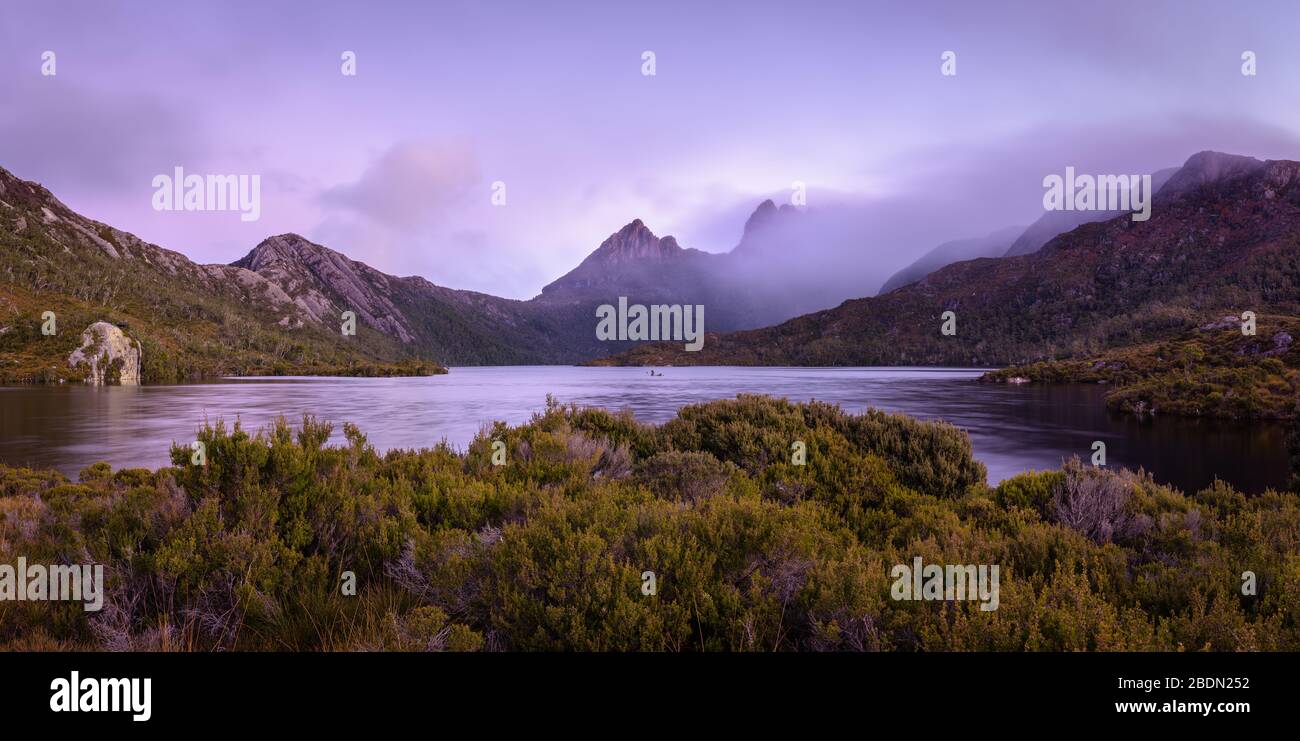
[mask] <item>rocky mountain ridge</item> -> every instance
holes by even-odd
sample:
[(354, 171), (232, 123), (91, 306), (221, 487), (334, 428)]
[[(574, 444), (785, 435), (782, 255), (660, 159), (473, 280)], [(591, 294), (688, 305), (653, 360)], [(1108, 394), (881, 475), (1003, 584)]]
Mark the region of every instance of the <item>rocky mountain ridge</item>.
[[(886, 295), (847, 301), (837, 308), (806, 315), (769, 328), (710, 336), (701, 352), (686, 354), (668, 344), (650, 344), (605, 362), (621, 364), (920, 365), (996, 366), (1078, 356), (1178, 333), (1214, 317), (1250, 310), (1300, 316), (1300, 163), (1288, 160), (1256, 162), (1208, 151), (1193, 155), (1156, 196), (1150, 221), (1137, 222), (1125, 215), (1103, 222), (1086, 224), (1052, 239), (1034, 254), (953, 264)], [(940, 331), (944, 312), (955, 314), (956, 335), (944, 336)]]

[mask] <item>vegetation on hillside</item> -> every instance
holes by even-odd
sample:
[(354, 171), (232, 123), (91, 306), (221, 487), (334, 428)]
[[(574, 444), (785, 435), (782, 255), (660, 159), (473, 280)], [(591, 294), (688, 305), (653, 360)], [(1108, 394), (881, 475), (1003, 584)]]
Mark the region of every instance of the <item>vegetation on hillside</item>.
[[(554, 282), (533, 300), (523, 301), (437, 286), (421, 277), (389, 275), (294, 233), (270, 236), (230, 265), (203, 265), (72, 211), (41, 185), (15, 177), (0, 166), (0, 335), (19, 325), (30, 330), (32, 316), (49, 310), (68, 320), (59, 325), (72, 334), (63, 342), (47, 342), (27, 331), (9, 335), (0, 369), (0, 382), (58, 382), (80, 378), (64, 362), (69, 346), (91, 320), (127, 325), (145, 348), (144, 382), (159, 383), (235, 374), (260, 375), (288, 366), (302, 375), (341, 365), (385, 366), (392, 373), (407, 360), (466, 365), (571, 363), (626, 349), (632, 342), (602, 340), (595, 334), (596, 308), (626, 295), (641, 303), (709, 303), (715, 326), (753, 326), (763, 310), (772, 319), (788, 317), (790, 310), (755, 301), (748, 291), (714, 285), (700, 269), (713, 257), (662, 241), (679, 260), (645, 261), (638, 248), (661, 241), (638, 221), (609, 239), (584, 263), (578, 280), (573, 273)], [(357, 336), (340, 337), (341, 316), (351, 310), (357, 319)], [(617, 249), (607, 249), (629, 236), (632, 259)], [(726, 295), (725, 308), (709, 299)]]
[[(138, 259), (113, 258), (93, 250), (72, 250), (29, 224), (13, 235), (0, 228), (0, 383), (35, 383), (83, 380), (85, 369), (68, 367), (67, 356), (81, 344), (82, 331), (97, 320), (114, 323), (141, 346), (143, 383), (170, 383), (231, 375), (332, 375), (344, 368), (370, 375), (401, 375), (405, 369), (444, 373), (433, 362), (360, 322), (355, 336), (342, 337), (338, 330), (309, 323), (290, 329), (267, 306), (244, 300), (233, 286), (200, 283), (198, 275), (179, 271), (174, 275)], [(42, 314), (54, 311), (58, 333), (52, 336), (42, 335)], [(117, 238), (106, 229), (100, 237), (106, 241)]]
[(1300, 492), (1300, 400), (1298, 400), (1295, 412), (1292, 416), (1286, 440), (1288, 454), (1290, 466), (1289, 488), (1293, 491)]
[[(1300, 162), (1270, 161), (1247, 173), (1231, 176), (1220, 173), (1214, 153), (1196, 154), (1156, 198), (1151, 218), (1137, 223), (1126, 216), (1082, 226), (1056, 237), (1034, 254), (954, 263), (913, 283), (883, 295), (847, 301), (835, 308), (806, 315), (769, 328), (707, 336), (700, 352), (688, 352), (678, 343), (648, 343), (595, 365), (779, 365), (824, 366), (923, 365), (993, 367), (1092, 357), (1127, 347), (1177, 338), (1215, 318), (1250, 311), (1263, 315), (1300, 317)], [(945, 312), (951, 312), (955, 333), (944, 334)]]
[(1005, 383), (1014, 379), (1052, 383), (1102, 383), (1114, 385), (1105, 397), (1109, 408), (1128, 413), (1249, 419), (1254, 418), (1284, 419), (1296, 414), (1296, 402), (1300, 397), (1300, 341), (1300, 318), (1278, 316), (1258, 316), (1255, 336), (1242, 335), (1240, 320), (1229, 316), (1174, 339), (1114, 350), (1086, 360), (1062, 360), (1014, 366), (985, 374), (983, 380)]
[[(0, 562), (105, 564), (109, 592), (102, 611), (87, 614), (78, 603), (0, 602), (0, 645), (11, 649), (476, 650), (1300, 650), (1300, 494), (1271, 491), (1249, 498), (1222, 483), (1189, 495), (1159, 485), (1141, 473), (1102, 471), (1069, 461), (1061, 470), (1021, 475), (990, 489), (965, 435), (951, 427), (873, 411), (853, 416), (831, 405), (744, 396), (686, 408), (661, 427), (638, 424), (630, 415), (551, 404), (527, 424), (486, 428), (463, 453), (445, 447), (377, 454), (360, 430), (345, 424), (346, 445), (325, 446), (331, 428), (308, 417), (296, 429), (283, 421), (256, 435), (218, 423), (198, 432), (207, 449), (206, 465), (192, 465), (189, 447), (173, 448), (173, 466), (155, 471), (92, 465), (73, 483), (57, 473), (0, 466)], [(891, 598), (891, 568), (920, 556), (925, 563), (999, 565), (999, 609), (983, 612), (975, 601), (901, 601)], [(806, 445), (806, 465), (793, 464), (793, 443)], [(505, 465), (492, 465), (495, 441), (504, 442)], [(1255, 576), (1255, 592), (1243, 595), (1243, 572)], [(356, 596), (343, 594), (349, 571), (356, 578)]]

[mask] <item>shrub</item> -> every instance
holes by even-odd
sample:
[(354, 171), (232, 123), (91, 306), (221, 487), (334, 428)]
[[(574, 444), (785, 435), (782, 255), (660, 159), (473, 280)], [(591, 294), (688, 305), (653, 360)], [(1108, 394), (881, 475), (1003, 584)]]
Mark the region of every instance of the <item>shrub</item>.
[[(490, 426), (462, 454), (445, 446), (377, 455), (357, 428), (345, 424), (345, 445), (327, 446), (331, 427), (307, 416), (294, 426), (282, 419), (254, 434), (220, 421), (199, 430), (207, 465), (192, 465), (188, 446), (172, 449), (173, 467), (151, 471), (90, 465), (75, 484), (55, 473), (0, 466), (0, 564), (23, 556), (45, 563), (103, 563), (108, 581), (104, 610), (91, 614), (70, 603), (0, 602), (0, 648), (27, 650), (779, 650), (1299, 650), (1300, 495), (1286, 491), (1244, 497), (1222, 481), (1189, 498), (1138, 473), (1091, 469), (1072, 459), (1059, 471), (1023, 474), (989, 488), (964, 436), (954, 428), (873, 412), (855, 416), (830, 405), (747, 396), (689, 407), (663, 426), (640, 425), (628, 415), (551, 404), (523, 426)], [(919, 556), (929, 564), (997, 564), (1001, 571), (999, 609), (985, 613), (976, 603), (891, 600), (891, 568)], [(1240, 572), (1247, 568), (1259, 575), (1256, 595), (1240, 594)], [(507, 442), (506, 466), (490, 463), (494, 440)], [(795, 439), (807, 446), (803, 466), (789, 458)]]
[(1129, 504), (1133, 494), (1134, 481), (1131, 473), (1123, 470), (1116, 472), (1103, 469), (1086, 467), (1075, 457), (1067, 460), (1062, 469), (1063, 475), (1054, 486), (1051, 511), (1053, 520), (1084, 535), (1097, 543), (1105, 543), (1134, 534), (1140, 528)]

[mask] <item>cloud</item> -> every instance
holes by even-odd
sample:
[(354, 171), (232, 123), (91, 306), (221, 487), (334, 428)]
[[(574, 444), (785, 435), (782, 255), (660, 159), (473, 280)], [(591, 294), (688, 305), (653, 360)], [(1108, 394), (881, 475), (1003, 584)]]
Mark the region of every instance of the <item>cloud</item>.
[(324, 213), (322, 221), (310, 233), (312, 238), (384, 271), (400, 275), (419, 274), (437, 284), (527, 299), (552, 277), (539, 263), (537, 246), (550, 236), (536, 233), (524, 237), (539, 220), (524, 216), (528, 209), (514, 190), (507, 191), (509, 208), (491, 206), (492, 189), (475, 148), (463, 142), (407, 141), (394, 145), (375, 158), (354, 181), (322, 190), (312, 199)]
[(405, 142), (393, 146), (377, 158), (355, 182), (330, 188), (319, 194), (319, 203), (336, 214), (349, 213), (371, 223), (396, 231), (412, 231), (438, 224), (452, 210), (463, 205), (482, 184), (481, 168), (473, 150), (465, 145), (424, 142)]
[[(1247, 118), (1179, 115), (1090, 125), (1036, 127), (1003, 137), (951, 142), (921, 150), (902, 151), (874, 164), (863, 174), (890, 187), (884, 195), (838, 192), (809, 183), (807, 215), (790, 241), (801, 246), (781, 254), (773, 274), (793, 279), (802, 272), (865, 295), (875, 292), (886, 278), (939, 244), (956, 239), (979, 237), (1008, 226), (1029, 224), (1042, 215), (1043, 176), (1072, 167), (1086, 173), (1146, 173), (1183, 164), (1193, 153), (1208, 149), (1262, 158), (1291, 158), (1300, 148), (1300, 137), (1290, 130)], [(763, 196), (734, 192), (728, 201), (699, 208), (682, 217), (683, 230), (678, 235), (684, 246), (693, 246), (696, 234), (718, 244), (736, 244), (745, 220)], [(772, 191), (765, 195), (778, 203), (789, 202), (789, 191)]]
[(9, 100), (23, 103), (0, 107), (0, 164), (21, 177), (38, 180), (61, 195), (72, 193), (96, 196), (133, 190), (148, 194), (153, 174), (169, 171), (178, 164), (192, 162), (197, 155), (211, 156), (204, 125), (196, 114), (174, 100), (147, 94), (111, 94), (83, 87), (60, 76), (15, 83), (17, 89), (0, 93)]

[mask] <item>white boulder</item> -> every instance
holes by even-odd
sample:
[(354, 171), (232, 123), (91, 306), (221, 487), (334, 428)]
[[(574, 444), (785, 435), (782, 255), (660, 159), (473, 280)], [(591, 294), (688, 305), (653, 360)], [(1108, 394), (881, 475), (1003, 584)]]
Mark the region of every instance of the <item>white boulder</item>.
[(85, 382), (97, 385), (105, 384), (107, 374), (116, 361), (121, 361), (116, 381), (122, 385), (136, 385), (140, 384), (142, 352), (139, 344), (125, 335), (119, 327), (107, 322), (99, 321), (89, 326), (82, 334), (82, 346), (69, 355), (68, 362), (73, 368), (86, 363), (91, 370)]

